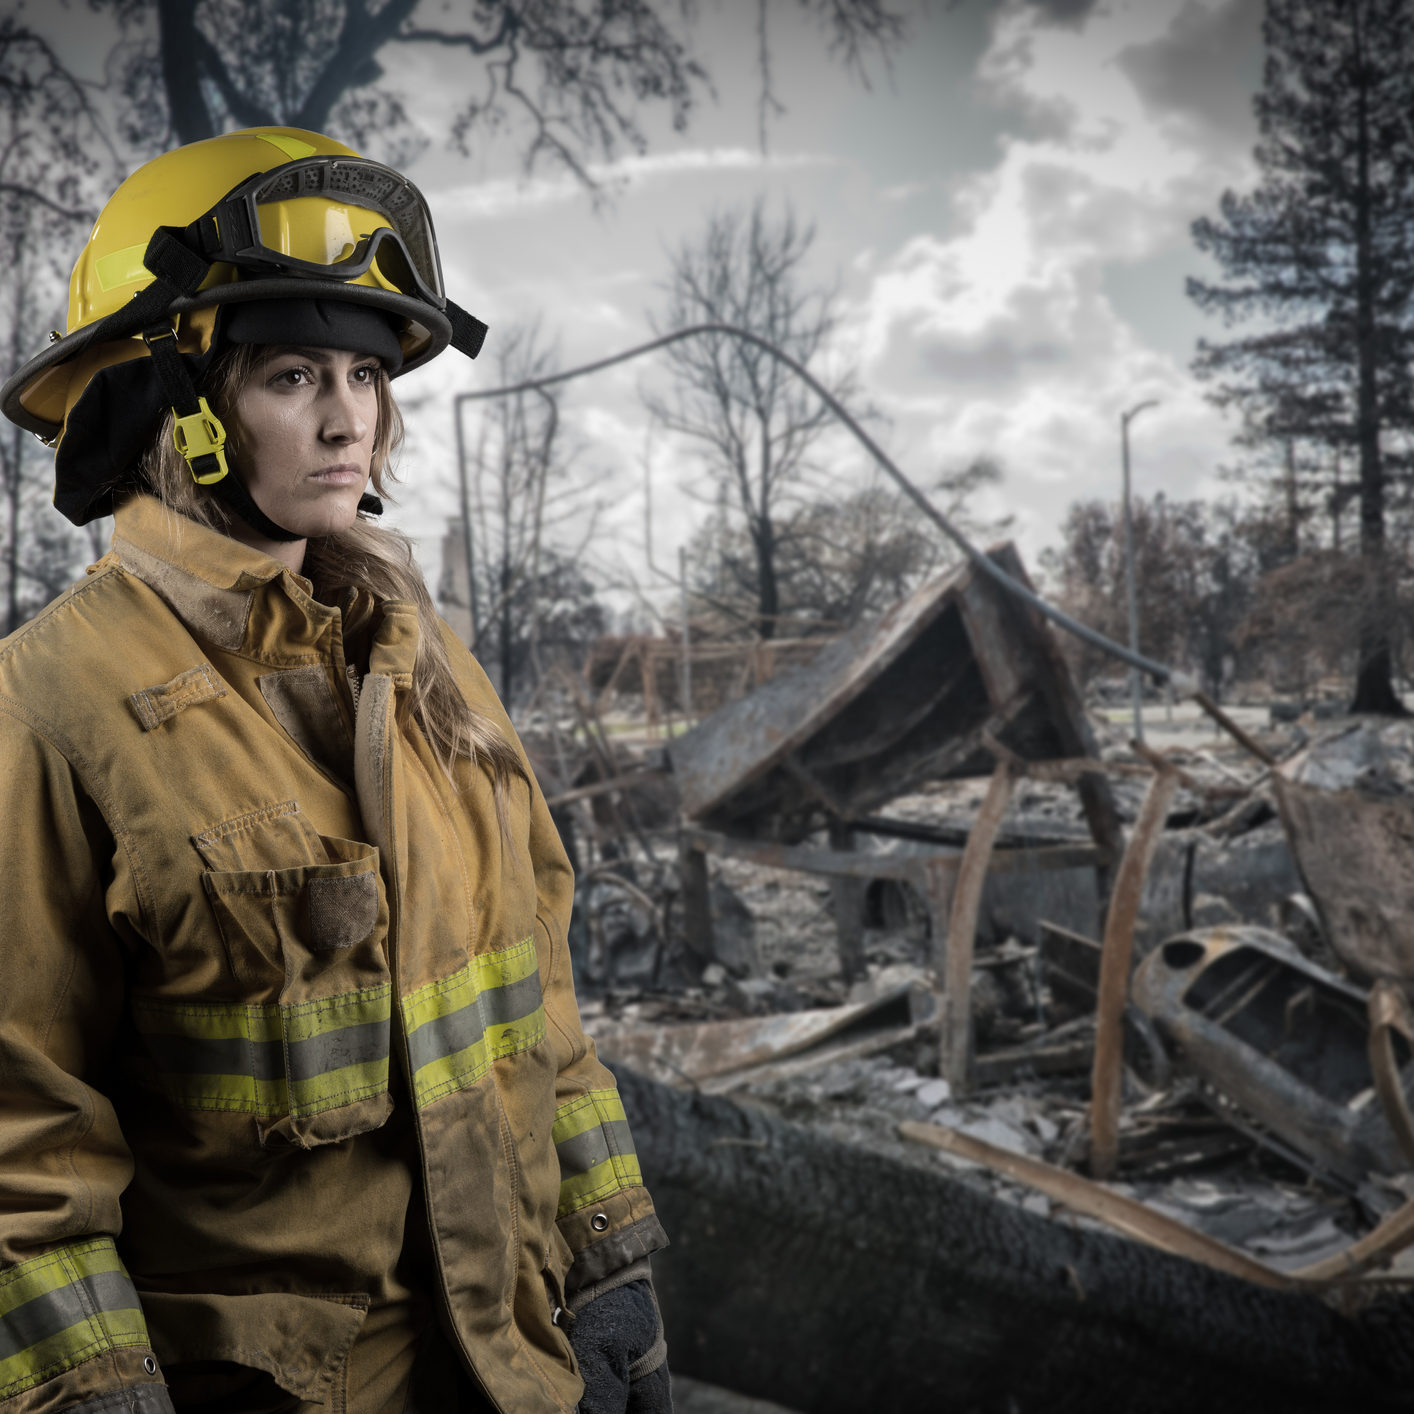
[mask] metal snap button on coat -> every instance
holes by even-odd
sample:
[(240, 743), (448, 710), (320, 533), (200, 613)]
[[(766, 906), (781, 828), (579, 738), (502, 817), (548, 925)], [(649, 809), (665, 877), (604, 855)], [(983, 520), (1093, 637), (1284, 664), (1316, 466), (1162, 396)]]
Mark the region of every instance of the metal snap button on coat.
[(158, 1366), (155, 1358), (149, 1355), (143, 1358), (143, 1369), (150, 1375), (156, 1375), (158, 1371)]
[(606, 1230), (609, 1224), (609, 1219), (605, 1213), (600, 1212), (593, 1215), (591, 1221), (591, 1225), (594, 1230), (598, 1232), (602, 1232)]

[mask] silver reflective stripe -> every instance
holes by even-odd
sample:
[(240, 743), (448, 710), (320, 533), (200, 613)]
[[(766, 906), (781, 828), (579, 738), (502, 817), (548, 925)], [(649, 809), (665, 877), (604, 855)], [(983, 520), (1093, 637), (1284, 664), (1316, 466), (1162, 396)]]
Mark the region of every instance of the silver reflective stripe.
[(0, 1322), (0, 1362), (8, 1359), (85, 1322), (93, 1312), (139, 1308), (139, 1299), (131, 1281), (124, 1272), (112, 1271), (88, 1276), (37, 1296), (5, 1313)]
[(529, 1017), (541, 1004), (540, 978), (537, 972), (517, 981), (489, 988), (479, 993), (465, 1006), (444, 1016), (428, 1019), (409, 1034), (408, 1043), (413, 1071), (442, 1057), (453, 1055), (474, 1045), (482, 1039), (490, 1026), (508, 1024)]
[(57, 1246), (38, 1256), (0, 1269), (0, 1401), (8, 1402), (15, 1396), (91, 1359), (119, 1349), (147, 1348), (150, 1344), (137, 1293), (110, 1237), (95, 1237)]
[(389, 1052), (390, 1018), (381, 1018), (312, 1037), (289, 1042), (288, 1049), (290, 1078), (295, 1081), (303, 1081), (346, 1066), (386, 1060)]
[(170, 1072), (193, 1075), (249, 1075), (258, 1080), (273, 1082), (283, 1079), (285, 1072), (283, 1043), (279, 1040), (259, 1041), (243, 1038), (213, 1038), (152, 1032), (146, 1034), (145, 1039), (162, 1069)]
[[(585, 1172), (608, 1159), (612, 1153), (633, 1153), (634, 1145), (627, 1121), (608, 1121), (560, 1142), (556, 1146), (562, 1178), (569, 1178)], [(615, 1147), (611, 1149), (609, 1141), (611, 1135)]]
[[(151, 1033), (146, 1038), (163, 1069), (183, 1074), (248, 1075), (258, 1080), (277, 1081), (286, 1074), (285, 1043), (280, 1040), (258, 1041), (241, 1038), (210, 1038)], [(390, 1028), (388, 1019), (379, 1019), (288, 1042), (288, 1073), (291, 1080), (302, 1081), (348, 1065), (380, 1060), (388, 1055)]]

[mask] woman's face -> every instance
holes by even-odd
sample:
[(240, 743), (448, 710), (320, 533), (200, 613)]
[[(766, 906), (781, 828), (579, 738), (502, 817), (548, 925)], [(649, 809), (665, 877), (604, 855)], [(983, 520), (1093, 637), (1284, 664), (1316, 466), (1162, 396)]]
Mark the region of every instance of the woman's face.
[(238, 465), (243, 481), (261, 510), (279, 525), (303, 537), (325, 535), (351, 526), (368, 482), (377, 423), (378, 387), (382, 374), (378, 358), (334, 349), (298, 347), (273, 350), (257, 362), (253, 374), (235, 399), (233, 411), (238, 430)]

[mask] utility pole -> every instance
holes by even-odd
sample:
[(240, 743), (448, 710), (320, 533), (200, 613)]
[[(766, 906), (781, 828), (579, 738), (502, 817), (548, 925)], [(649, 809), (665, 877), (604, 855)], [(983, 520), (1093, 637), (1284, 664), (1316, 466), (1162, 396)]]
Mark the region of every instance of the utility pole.
[(688, 590), (686, 546), (679, 546), (679, 573), (682, 651), (680, 691), (684, 729), (689, 729), (692, 711), (691, 643)]
[(454, 396), (454, 421), (463, 545), (467, 584), (471, 644), (474, 646), (478, 638), (479, 620), (473, 558), (473, 543), (471, 521), (471, 510), (463, 430), (462, 406), (475, 395), (463, 393)]
[[(1148, 399), (1121, 413), (1122, 466), (1123, 470), (1122, 497), (1124, 529), (1124, 547), (1128, 612), (1129, 646), (1131, 653), (1138, 654), (1138, 613), (1131, 500), (1131, 480), (1128, 432), (1130, 422), (1143, 411), (1157, 405), (1157, 399)], [(1131, 666), (1129, 670), (1133, 719), (1134, 739), (1143, 742), (1141, 684), (1139, 668)]]

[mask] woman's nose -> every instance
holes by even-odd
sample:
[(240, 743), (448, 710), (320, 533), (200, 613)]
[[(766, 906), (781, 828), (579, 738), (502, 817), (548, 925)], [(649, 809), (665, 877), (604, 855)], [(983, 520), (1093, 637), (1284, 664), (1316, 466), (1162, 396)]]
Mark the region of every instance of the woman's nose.
[(369, 433), (370, 421), (364, 404), (368, 394), (339, 381), (326, 394), (322, 434), (325, 439), (342, 444), (355, 444), (364, 440)]

